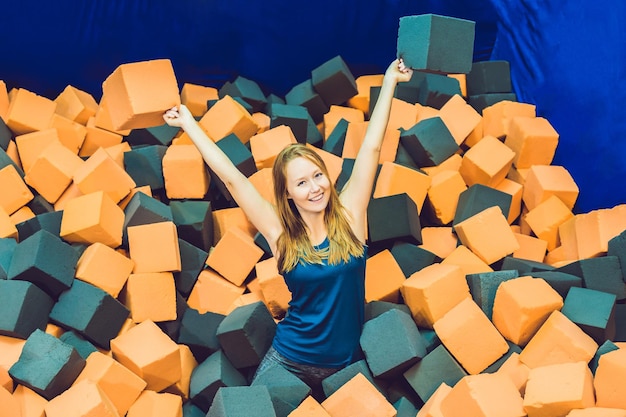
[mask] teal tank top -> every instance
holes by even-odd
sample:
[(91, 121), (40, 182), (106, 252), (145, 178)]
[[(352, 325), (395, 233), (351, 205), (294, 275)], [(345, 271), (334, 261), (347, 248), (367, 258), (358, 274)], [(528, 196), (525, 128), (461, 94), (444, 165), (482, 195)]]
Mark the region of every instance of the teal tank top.
[[(364, 256), (351, 258), (345, 262), (330, 266), (325, 259), (323, 264), (298, 264), (290, 271), (283, 275), (292, 296), (286, 315), (277, 325), (273, 346), (276, 351), (288, 359), (297, 363), (321, 367), (343, 367), (359, 359), (361, 354), (359, 341), (364, 320), (365, 296), (365, 268), (368, 246), (364, 246)], [(323, 242), (314, 248), (321, 251), (329, 246), (328, 238)]]

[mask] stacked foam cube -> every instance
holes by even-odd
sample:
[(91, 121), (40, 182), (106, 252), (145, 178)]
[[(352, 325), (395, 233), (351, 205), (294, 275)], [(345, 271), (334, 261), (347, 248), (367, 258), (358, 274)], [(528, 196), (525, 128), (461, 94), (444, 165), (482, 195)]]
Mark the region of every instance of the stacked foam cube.
[(211, 138), (267, 199), (272, 200), (271, 166), (279, 150), (289, 143), (302, 142), (315, 149), (328, 165), (332, 181), (340, 188), (348, 177), (382, 81), (382, 74), (354, 75), (339, 55), (311, 70), (311, 78), (293, 87), (284, 98), (263, 92), (255, 82), (241, 77), (218, 88), (184, 83), (181, 90), (169, 59), (121, 64), (104, 82), (100, 100), (70, 85), (54, 99), (0, 83), (0, 393), (1, 415), (46, 416), (333, 416), (626, 416), (626, 308), (626, 205), (573, 214), (579, 188), (564, 166), (551, 165), (560, 137), (548, 120), (537, 115), (534, 105), (517, 102), (511, 88), (508, 63), (501, 61), (472, 62), (474, 23), (466, 20), (431, 14), (400, 18), (396, 53), (415, 71), (412, 80), (397, 87), (368, 214), (368, 252), (366, 280), (366, 321), (360, 342), (363, 358), (323, 381), (325, 400), (318, 402), (307, 385), (287, 372), (272, 371), (251, 382), (257, 366), (270, 345), (278, 321), (284, 316), (291, 296), (266, 243), (184, 133), (163, 124), (163, 111), (184, 102)]

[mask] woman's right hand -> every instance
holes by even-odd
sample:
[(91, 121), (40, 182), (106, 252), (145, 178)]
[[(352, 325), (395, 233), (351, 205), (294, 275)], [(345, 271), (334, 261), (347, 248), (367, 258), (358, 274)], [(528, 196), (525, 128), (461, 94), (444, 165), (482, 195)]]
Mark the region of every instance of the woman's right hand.
[(163, 116), (165, 122), (170, 126), (179, 127), (184, 128), (187, 122), (195, 120), (192, 115), (188, 108), (185, 105), (181, 104), (179, 106), (175, 106), (165, 112)]

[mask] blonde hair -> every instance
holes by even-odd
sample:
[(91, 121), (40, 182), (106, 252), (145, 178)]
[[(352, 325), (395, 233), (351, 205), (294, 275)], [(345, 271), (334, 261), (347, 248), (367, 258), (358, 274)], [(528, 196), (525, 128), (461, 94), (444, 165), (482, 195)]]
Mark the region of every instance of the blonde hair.
[(278, 268), (281, 273), (289, 271), (299, 263), (322, 263), (322, 259), (327, 259), (329, 264), (336, 264), (342, 261), (348, 261), (351, 256), (361, 257), (364, 252), (363, 246), (353, 232), (348, 221), (347, 214), (334, 187), (329, 188), (329, 201), (325, 209), (324, 218), (328, 234), (329, 246), (327, 251), (316, 251), (310, 241), (307, 234), (306, 225), (294, 204), (287, 196), (287, 188), (286, 169), (289, 162), (300, 157), (306, 158), (318, 166), (324, 175), (328, 178), (328, 170), (323, 160), (315, 151), (303, 144), (297, 143), (286, 146), (276, 157), (272, 171), (275, 198), (278, 216), (283, 227), (283, 232), (277, 240), (278, 258)]

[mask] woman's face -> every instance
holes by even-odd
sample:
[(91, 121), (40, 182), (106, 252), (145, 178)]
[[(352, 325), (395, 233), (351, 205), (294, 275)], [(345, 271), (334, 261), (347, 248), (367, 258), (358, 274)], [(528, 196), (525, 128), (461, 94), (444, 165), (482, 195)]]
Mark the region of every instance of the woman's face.
[(306, 211), (315, 213), (324, 211), (328, 203), (330, 182), (328, 178), (317, 165), (310, 160), (304, 157), (297, 157), (286, 164), (286, 178), (288, 198), (290, 197), (300, 212)]

